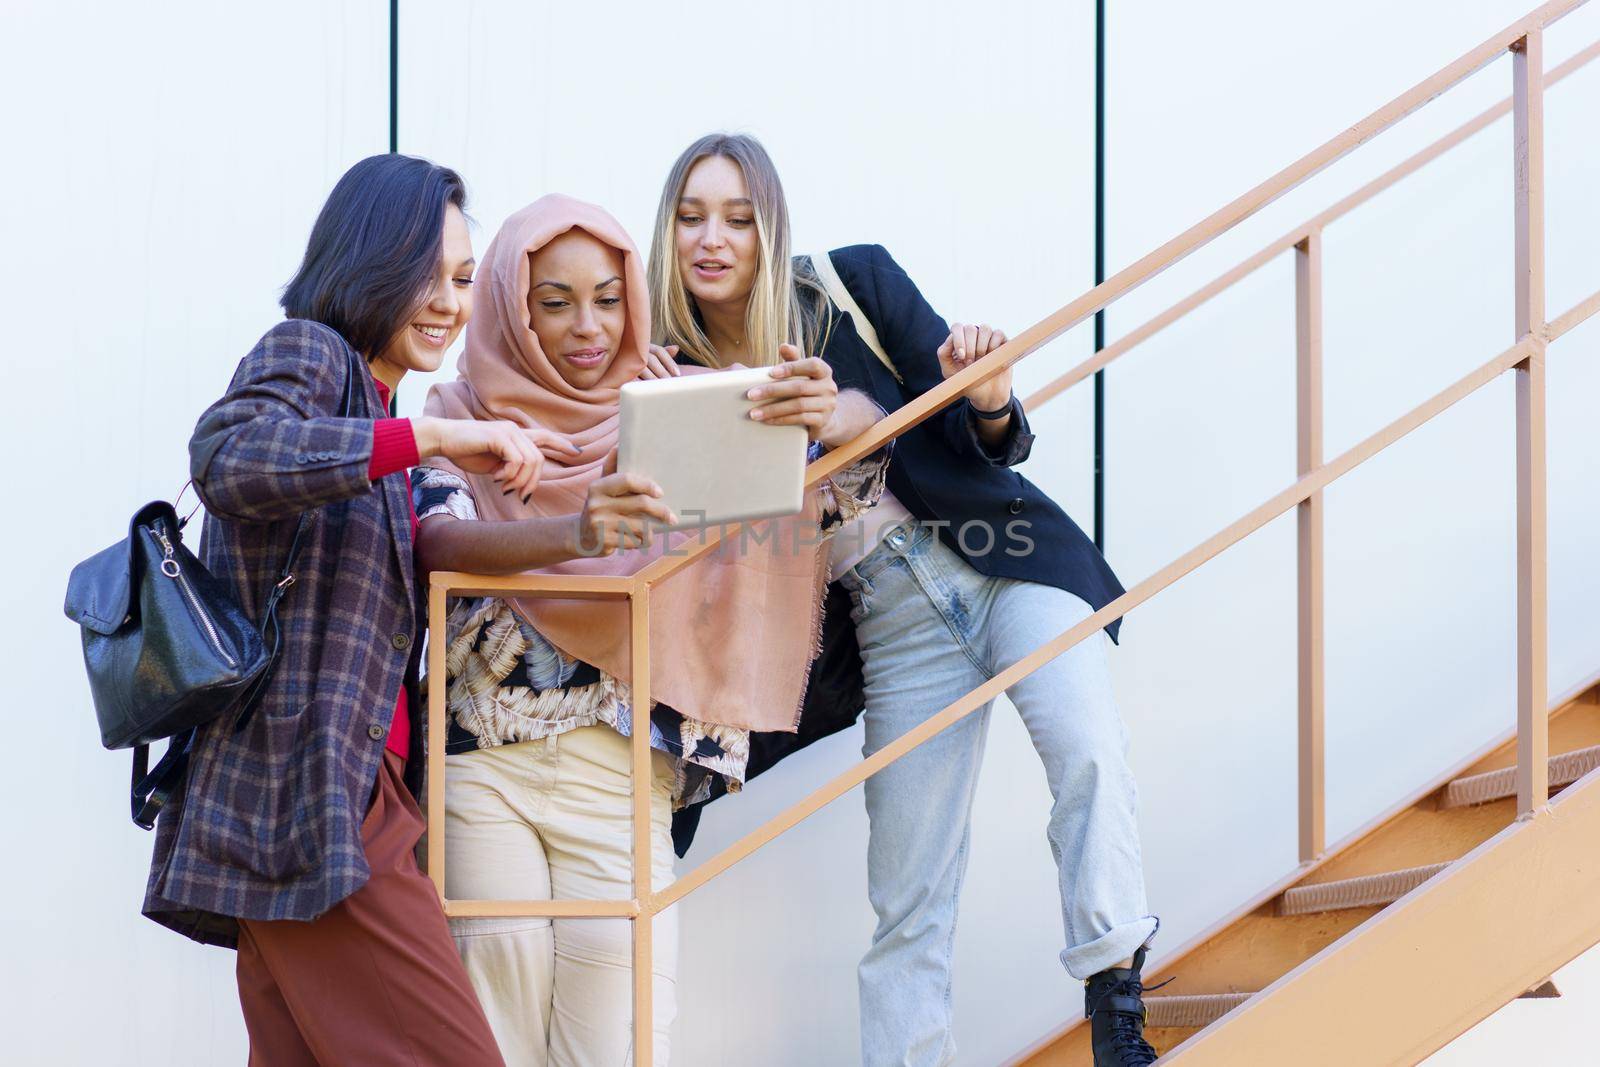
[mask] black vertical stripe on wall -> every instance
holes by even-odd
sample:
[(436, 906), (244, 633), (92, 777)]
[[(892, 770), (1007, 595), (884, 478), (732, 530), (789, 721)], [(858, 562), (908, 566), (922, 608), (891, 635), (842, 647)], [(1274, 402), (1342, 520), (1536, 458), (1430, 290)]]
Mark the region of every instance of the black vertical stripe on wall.
[[(391, 154), (398, 152), (398, 58), (399, 32), (398, 28), (399, 0), (390, 0), (389, 12), (389, 150)], [(394, 418), (398, 412), (398, 389), (390, 398), (389, 415)]]
[[(1105, 252), (1105, 72), (1106, 8), (1104, 0), (1096, 0), (1095, 110), (1094, 249), (1094, 284), (1098, 287), (1104, 280)], [(1105, 552), (1105, 447), (1104, 424), (1105, 402), (1105, 369), (1094, 375), (1093, 454), (1093, 539), (1097, 548)], [(1105, 346), (1104, 308), (1094, 314), (1094, 350), (1097, 355)]]
[(399, 12), (399, 0), (390, 0), (389, 15), (389, 153), (398, 153), (398, 60), (399, 38), (398, 22)]

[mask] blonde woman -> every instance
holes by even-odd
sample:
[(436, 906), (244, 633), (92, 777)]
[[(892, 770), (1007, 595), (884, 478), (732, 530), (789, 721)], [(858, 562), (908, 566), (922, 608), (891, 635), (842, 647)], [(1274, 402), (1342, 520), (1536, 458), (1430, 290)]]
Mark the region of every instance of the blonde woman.
[[(510, 216), (490, 246), (479, 274), (479, 314), (469, 331), (459, 381), (433, 389), (426, 408), (432, 414), (534, 426), (561, 436), (571, 448), (548, 447), (535, 485), (509, 496), (485, 476), (442, 461), (423, 469), (414, 485), (421, 570), (629, 575), (660, 556), (670, 539), (649, 538), (650, 523), (675, 522), (653, 482), (613, 471), (620, 386), (642, 373), (649, 339), (649, 307), (641, 258), (618, 223), (602, 209), (566, 197), (548, 196)], [(628, 609), (618, 602), (488, 598), (455, 601), (448, 621), (447, 894), (456, 899), (615, 899), (631, 897), (630, 735), (636, 724), (630, 694)], [(863, 510), (881, 488), (885, 455), (856, 464), (809, 497), (801, 516), (761, 524), (767, 537), (701, 558), (651, 594), (652, 692), (660, 702), (643, 715), (654, 753), (652, 880), (659, 889), (672, 875), (669, 828), (673, 804), (695, 797), (713, 778), (733, 789), (742, 779), (751, 730), (793, 731), (809, 663), (820, 595), (820, 537)], [(471, 919), (451, 922), (463, 961), (508, 1063), (616, 1066), (632, 1061), (630, 923), (622, 919)], [(767, 423), (805, 425), (819, 447), (850, 439), (882, 414), (859, 393), (840, 396), (826, 365), (814, 359), (774, 368), (773, 397), (755, 409)], [(675, 1005), (676, 912), (654, 920), (654, 1062), (666, 1064)]]
[[(865, 707), (865, 753), (869, 755), (1118, 596), (1123, 588), (1096, 549), (1059, 507), (1010, 467), (1026, 459), (1033, 440), (1007, 371), (900, 438), (880, 505), (833, 538), (830, 571), (850, 613), (829, 612), (824, 644), (836, 658), (814, 669), (799, 741), (843, 728)], [(676, 161), (663, 188), (651, 252), (650, 276), (659, 368), (671, 357), (708, 366), (773, 364), (788, 347), (830, 363), (841, 386), (857, 388), (892, 412), (1005, 342), (1004, 333), (986, 326), (946, 325), (882, 246), (856, 245), (813, 259), (790, 256), (788, 213), (777, 171), (760, 143), (748, 136), (712, 134), (693, 143)], [(1125, 758), (1126, 738), (1108, 680), (1106, 637), (1086, 640), (1009, 690), (1044, 765), (1053, 797), (1047, 836), (1059, 870), (1067, 971), (1085, 982), (1097, 1066), (1148, 1064), (1156, 1055), (1142, 1035), (1141, 963), (1158, 923), (1146, 908), (1133, 779)], [(859, 971), (862, 1054), (867, 1067), (943, 1065), (954, 1059), (950, 1012), (951, 948), (989, 710), (987, 705), (867, 780), (869, 895), (879, 922)], [(789, 743), (751, 760), (751, 773), (796, 746)], [(679, 847), (692, 832), (692, 816), (680, 820)], [(852, 627), (859, 659), (838, 637)]]

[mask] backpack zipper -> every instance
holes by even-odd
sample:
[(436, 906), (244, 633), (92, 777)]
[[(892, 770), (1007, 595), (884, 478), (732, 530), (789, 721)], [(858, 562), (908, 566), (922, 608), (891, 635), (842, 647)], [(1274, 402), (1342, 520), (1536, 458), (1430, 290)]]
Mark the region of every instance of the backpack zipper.
[(236, 661), (224, 648), (214, 624), (183, 574), (174, 554), (174, 548), (162, 528), (158, 525), (152, 528), (163, 549), (164, 557), (160, 565), (163, 574), (176, 581), (185, 598), (206, 632), (219, 656), (231, 667), (237, 667)]

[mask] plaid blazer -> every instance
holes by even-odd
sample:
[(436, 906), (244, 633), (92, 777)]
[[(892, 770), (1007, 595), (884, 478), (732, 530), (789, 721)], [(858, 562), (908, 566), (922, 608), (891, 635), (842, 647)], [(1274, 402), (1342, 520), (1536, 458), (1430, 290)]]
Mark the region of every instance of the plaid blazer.
[[(288, 320), (273, 327), (241, 362), (225, 395), (201, 416), (190, 442), (191, 476), (207, 511), (199, 557), (254, 617), (277, 578), (301, 513), (312, 511), (291, 586), (277, 610), (283, 641), (274, 673), (245, 729), (236, 733), (228, 716), (197, 732), (186, 779), (159, 818), (144, 914), (201, 942), (236, 946), (238, 918), (311, 920), (362, 886), (370, 876), (360, 833), (402, 683), (412, 687), (413, 738), (426, 737), (414, 688), (419, 660), (420, 603), (413, 563), (406, 474), (368, 482), (374, 417), (383, 413), (369, 374), (335, 330), (309, 320)], [(352, 370), (367, 377), (348, 418), (336, 417)], [(420, 793), (420, 759), (416, 759), (407, 782)]]

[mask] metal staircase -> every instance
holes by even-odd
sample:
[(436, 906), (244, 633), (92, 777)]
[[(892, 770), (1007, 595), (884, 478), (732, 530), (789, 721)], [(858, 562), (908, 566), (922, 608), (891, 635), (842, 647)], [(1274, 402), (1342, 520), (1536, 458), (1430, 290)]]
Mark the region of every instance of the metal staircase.
[[(1478, 753), (1331, 849), (1323, 841), (1321, 494), (1297, 494), (1300, 525), (1300, 867), (1173, 953), (1160, 955), (1146, 973), (1147, 984), (1171, 982), (1147, 998), (1149, 1035), (1168, 1064), (1414, 1064), (1514, 998), (1560, 996), (1548, 976), (1600, 940), (1600, 769), (1600, 675), (1551, 706), (1545, 697), (1544, 433), (1533, 410), (1543, 404), (1541, 371), (1518, 377), (1518, 728), (1490, 750)], [(1321, 463), (1320, 239), (1322, 228), (1510, 113), (1514, 116), (1517, 240), (1517, 338), (1545, 345), (1600, 309), (1598, 293), (1542, 326), (1542, 91), (1600, 56), (1599, 41), (1542, 76), (1542, 28), (1578, 5), (1548, 3), (1406, 95), (1443, 92), (1492, 50), (1511, 49), (1514, 94), (1163, 312), (1028, 399), (1041, 404), (1290, 250), (1297, 254), (1300, 472), (1363, 462), (1398, 437), (1386, 429), (1328, 464)], [(1088, 1026), (1073, 1019), (1010, 1062), (1012, 1066), (1091, 1065)], [(1448, 389), (1416, 411), (1431, 416), (1466, 394)], [(1330, 1004), (1353, 1025), (1328, 1027)], [(1421, 421), (1402, 417), (1390, 429), (1408, 433)], [(1150, 583), (1188, 570), (1174, 565)]]
[[(1167, 1062), (1278, 1063), (1252, 1044), (1230, 1043), (1231, 1052), (1208, 1052), (1195, 1036), (1272, 989), (1285, 977), (1348, 939), (1403, 937), (1402, 931), (1370, 923), (1401, 899), (1419, 909), (1453, 906), (1427, 896), (1439, 876), (1456, 867), (1464, 882), (1516, 880), (1517, 872), (1498, 864), (1474, 866), (1530, 820), (1518, 820), (1515, 803), (1515, 738), (1510, 736), (1493, 751), (1475, 758), (1352, 838), (1286, 886), (1275, 886), (1247, 908), (1165, 959), (1148, 974), (1151, 984), (1172, 977), (1172, 984), (1147, 998), (1149, 1035)], [(1553, 790), (1579, 785), (1588, 795), (1600, 793), (1600, 685), (1559, 707), (1550, 717), (1549, 779)], [(1535, 943), (1521, 951), (1523, 922), (1544, 918), (1513, 909), (1478, 934), (1497, 947), (1472, 968), (1492, 980), (1502, 969), (1531, 968), (1547, 975), (1571, 959)], [(1090, 1067), (1087, 1027), (1073, 1023), (1012, 1062), (1019, 1067)], [(1292, 1063), (1409, 1063), (1427, 1052), (1413, 1047), (1406, 1055), (1368, 1061), (1336, 1048), (1324, 1060), (1302, 1046), (1294, 1051)], [(1382, 1025), (1382, 1015), (1359, 997), (1338, 1002), (1367, 1029)], [(1586, 907), (1577, 905), (1574, 926), (1600, 932), (1600, 896)], [(1553, 983), (1543, 977), (1510, 996), (1541, 998), (1560, 996)], [(1600, 805), (1589, 799), (1588, 840), (1600, 845)], [(1373, 1001), (1389, 999), (1392, 983), (1375, 983)], [(1547, 810), (1579, 817), (1562, 796)], [(1440, 1031), (1429, 1040), (1436, 1049), (1456, 1034)], [(1472, 892), (1493, 893), (1493, 885), (1482, 885)]]

